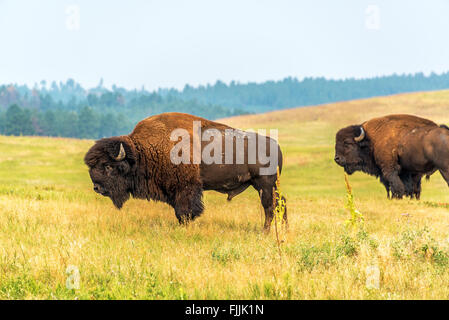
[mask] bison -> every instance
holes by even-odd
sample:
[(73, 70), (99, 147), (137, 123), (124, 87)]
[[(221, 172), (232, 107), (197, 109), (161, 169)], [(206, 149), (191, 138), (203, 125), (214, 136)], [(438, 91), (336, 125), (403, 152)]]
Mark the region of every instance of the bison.
[(335, 153), (335, 162), (343, 168), (349, 174), (359, 171), (378, 177), (387, 190), (388, 196), (390, 189), (393, 198), (401, 198), (405, 196), (415, 197), (419, 199), (421, 191), (421, 179), (423, 175), (430, 176), (438, 169), (449, 186), (449, 128), (444, 125), (439, 126), (432, 121), (411, 115), (396, 114), (372, 119), (361, 124), (349, 126), (338, 131), (336, 136)]
[[(111, 199), (114, 204), (119, 210), (130, 197), (164, 202), (173, 207), (179, 223), (185, 224), (199, 216), (203, 211), (202, 195), (204, 190), (214, 190), (228, 195), (228, 201), (251, 186), (258, 191), (265, 214), (264, 230), (269, 231), (277, 201), (275, 195), (277, 175), (276, 168), (281, 172), (282, 168), (282, 153), (278, 144), (274, 139), (258, 134), (237, 130), (226, 125), (184, 113), (162, 113), (145, 119), (138, 123), (132, 133), (128, 135), (106, 138), (96, 141), (85, 156), (85, 162), (88, 167), (94, 190), (98, 193)], [(287, 222), (286, 212), (283, 219)], [(216, 148), (210, 147), (214, 143)]]

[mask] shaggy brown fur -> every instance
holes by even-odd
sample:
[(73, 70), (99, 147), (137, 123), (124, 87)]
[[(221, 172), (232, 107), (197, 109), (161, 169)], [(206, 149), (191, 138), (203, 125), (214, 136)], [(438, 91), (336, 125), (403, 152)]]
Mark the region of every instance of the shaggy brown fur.
[[(347, 173), (351, 174), (356, 171), (361, 171), (380, 178), (387, 191), (391, 190), (393, 197), (401, 198), (405, 195), (419, 199), (421, 190), (421, 179), (423, 175), (431, 176), (438, 169), (449, 184), (449, 130), (429, 120), (410, 115), (391, 115), (372, 119), (360, 125), (350, 126), (342, 129), (337, 133), (335, 149), (335, 161), (344, 168)], [(363, 127), (366, 136), (360, 141), (355, 141), (355, 138), (361, 136)]]
[[(259, 169), (264, 166), (259, 163), (250, 165), (245, 157), (245, 164), (182, 164), (175, 165), (170, 159), (170, 152), (177, 141), (170, 141), (170, 135), (174, 129), (182, 128), (188, 131), (191, 137), (190, 142), (191, 158), (193, 154), (193, 121), (201, 121), (202, 130), (213, 128), (221, 132), (232, 128), (222, 124), (186, 114), (178, 113), (165, 113), (150, 117), (138, 123), (130, 135), (103, 139), (99, 140), (86, 154), (85, 159), (96, 192), (111, 198), (116, 207), (120, 209), (130, 196), (142, 199), (161, 201), (167, 203), (173, 207), (180, 223), (185, 223), (196, 218), (203, 212), (202, 194), (203, 190), (213, 190), (228, 194), (228, 201), (252, 185), (261, 195), (261, 201), (266, 214), (265, 229), (269, 230), (273, 216), (273, 188), (275, 188), (276, 174), (267, 176), (259, 176)], [(123, 145), (126, 155), (123, 160), (117, 161), (116, 159), (120, 152), (120, 145)], [(282, 170), (282, 154), (277, 144), (279, 158), (278, 165)], [(263, 137), (269, 144), (270, 138)], [(248, 146), (245, 139), (245, 153)], [(208, 143), (202, 142), (202, 149)]]

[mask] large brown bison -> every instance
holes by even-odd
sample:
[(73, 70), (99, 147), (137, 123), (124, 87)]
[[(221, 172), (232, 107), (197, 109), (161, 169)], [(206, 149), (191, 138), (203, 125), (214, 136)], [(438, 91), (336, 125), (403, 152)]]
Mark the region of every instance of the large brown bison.
[[(276, 187), (276, 168), (282, 169), (282, 153), (276, 141), (263, 135), (241, 131), (222, 124), (187, 114), (177, 113), (165, 113), (151, 117), (139, 122), (131, 134), (124, 136), (105, 138), (97, 141), (86, 154), (85, 161), (96, 192), (111, 199), (115, 206), (120, 209), (130, 197), (165, 202), (172, 206), (180, 223), (186, 223), (198, 217), (203, 211), (202, 195), (204, 190), (213, 190), (227, 194), (229, 200), (252, 185), (259, 193), (262, 205), (265, 211), (265, 222), (264, 227), (268, 232), (273, 218), (273, 191)], [(212, 142), (220, 142), (213, 149)]]
[(382, 117), (375, 118), (358, 125), (349, 126), (338, 131), (336, 136), (335, 155), (335, 162), (342, 167), (349, 174), (360, 171), (379, 177), (389, 193), (390, 189), (394, 198), (401, 198), (405, 195), (419, 199), (421, 190), (421, 179), (423, 175), (431, 176), (438, 169), (449, 185), (449, 128), (443, 125), (439, 126), (435, 123), (429, 120), (410, 115), (390, 115)]

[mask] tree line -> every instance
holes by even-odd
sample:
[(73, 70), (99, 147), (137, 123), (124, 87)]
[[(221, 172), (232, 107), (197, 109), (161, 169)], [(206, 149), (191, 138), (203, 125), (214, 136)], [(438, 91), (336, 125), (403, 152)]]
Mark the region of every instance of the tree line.
[(398, 75), (397, 74), (386, 76), (361, 79), (352, 78), (339, 80), (326, 79), (322, 77), (300, 79), (289, 77), (279, 81), (268, 81), (261, 83), (240, 83), (232, 81), (229, 85), (218, 80), (214, 85), (210, 85), (194, 87), (186, 85), (183, 90), (159, 90), (160, 94), (165, 94), (184, 99), (196, 99), (201, 102), (221, 105), (230, 108), (239, 108), (247, 112), (260, 112), (302, 106), (306, 106), (380, 96), (409, 92), (449, 89), (449, 72), (439, 74), (432, 73), (426, 76), (422, 73)]
[(102, 80), (98, 86), (89, 90), (85, 90), (73, 80), (69, 79), (64, 83), (53, 82), (49, 89), (44, 81), (30, 90), (27, 86), (9, 85), (0, 86), (0, 134), (7, 135), (30, 135), (84, 138), (94, 139), (111, 136), (127, 134), (132, 131), (137, 122), (149, 116), (165, 112), (180, 112), (189, 113), (211, 119), (221, 118), (246, 113), (238, 109), (234, 110), (216, 105), (200, 102), (195, 99), (183, 99), (169, 95), (163, 96), (154, 92), (148, 92), (143, 88), (139, 90), (128, 90), (114, 86), (109, 90), (103, 87)]
[(87, 105), (74, 110), (66, 109), (51, 109), (47, 108), (45, 110), (20, 107), (18, 104), (11, 104), (4, 112), (0, 112), (0, 134), (5, 135), (13, 135), (17, 136), (24, 135), (84, 138), (95, 139), (112, 136), (122, 135), (130, 133), (138, 121), (150, 115), (173, 111), (189, 113), (195, 113), (200, 116), (208, 118), (233, 116), (235, 114), (241, 114), (242, 112), (233, 113), (223, 108), (215, 106), (203, 105), (199, 104), (194, 101), (181, 101), (180, 100), (156, 104), (148, 104), (144, 101), (140, 104), (127, 108), (127, 111), (117, 111), (116, 108), (98, 108), (87, 106)]
[(306, 78), (302, 80), (290, 77), (277, 81), (268, 81), (261, 83), (247, 83), (243, 84), (233, 81), (228, 84), (221, 81), (203, 86), (194, 87), (187, 85), (182, 90), (170, 89), (161, 89), (150, 92), (144, 88), (129, 90), (113, 85), (111, 89), (104, 88), (103, 80), (94, 88), (86, 89), (72, 79), (63, 82), (47, 84), (44, 80), (32, 88), (25, 85), (0, 85), (0, 135), (33, 135), (87, 138), (98, 138), (129, 133), (137, 122), (149, 116), (165, 112), (184, 112), (211, 119), (215, 119), (250, 113), (256, 113), (291, 107), (312, 105), (407, 92), (449, 89), (449, 72), (445, 73), (425, 75), (421, 73), (401, 75), (394, 75), (364, 79), (331, 80), (323, 78)]
[(26, 135), (64, 137), (85, 138), (99, 138), (124, 134), (129, 133), (133, 126), (131, 122), (121, 114), (108, 113), (102, 114), (87, 106), (82, 108), (79, 112), (62, 110), (56, 111), (50, 110), (44, 111), (40, 111), (22, 108), (16, 104), (12, 104), (4, 113), (0, 114), (0, 134), (17, 136)]

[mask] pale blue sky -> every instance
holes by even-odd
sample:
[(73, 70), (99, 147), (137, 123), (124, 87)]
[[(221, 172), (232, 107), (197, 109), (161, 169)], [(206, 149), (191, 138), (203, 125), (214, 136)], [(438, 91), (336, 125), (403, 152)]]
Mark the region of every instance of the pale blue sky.
[[(106, 86), (116, 83), (127, 88), (140, 88), (143, 84), (148, 90), (163, 87), (182, 87), (187, 83), (194, 85), (235, 80), (240, 82), (274, 80), (286, 77), (324, 76), (329, 78), (364, 77), (395, 73), (432, 72), (449, 71), (449, 1), (443, 0), (418, 1), (414, 0), (325, 0), (311, 1), (289, 0), (185, 0), (129, 0), (125, 1), (97, 0), (0, 0), (0, 84), (11, 82), (33, 84), (43, 79), (61, 81), (70, 77), (88, 87), (95, 86), (103, 76)], [(72, 7), (79, 8), (79, 30)]]

